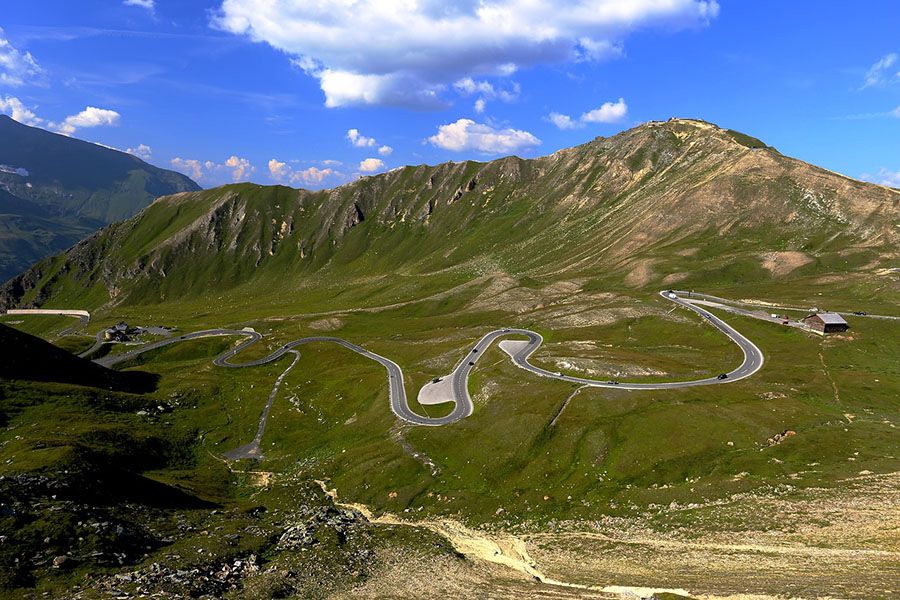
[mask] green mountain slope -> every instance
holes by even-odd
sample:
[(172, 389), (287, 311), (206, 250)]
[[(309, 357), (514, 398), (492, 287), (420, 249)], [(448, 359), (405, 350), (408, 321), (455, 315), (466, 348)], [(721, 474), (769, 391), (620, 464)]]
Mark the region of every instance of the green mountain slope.
[(109, 370), (86, 359), (79, 358), (64, 350), (50, 343), (7, 326), (0, 323), (0, 376), (5, 380), (15, 380), (62, 383), (93, 387), (108, 390), (142, 393), (154, 390), (157, 377), (148, 373), (134, 372), (120, 372)]
[(4, 115), (0, 115), (0, 280), (5, 280), (40, 259), (64, 250), (104, 225), (132, 216), (159, 196), (178, 192), (200, 190), (199, 186), (183, 175), (152, 166), (134, 156), (101, 146), (23, 125)]
[(4, 287), (0, 301), (5, 307), (82, 303), (138, 304), (182, 300), (230, 291), (251, 296), (290, 290), (312, 278), (343, 279), (408, 276), (452, 270), (468, 272), (463, 279), (490, 272), (518, 277), (606, 280), (610, 285), (631, 287), (771, 281), (802, 273), (879, 269), (897, 258), (900, 192), (843, 177), (785, 156), (752, 138), (699, 121), (673, 120), (651, 123), (536, 160), (506, 158), (487, 163), (470, 162), (408, 167), (321, 192), (243, 184), (162, 198), (134, 218), (107, 228), (62, 256), (42, 262)]
[[(413, 411), (437, 418), (451, 407), (414, 402), (421, 386), (449, 372), (485, 333), (501, 327), (527, 327), (545, 338), (533, 361), (550, 370), (602, 380), (654, 382), (714, 377), (741, 362), (740, 350), (704, 320), (659, 296), (660, 288), (692, 288), (732, 299), (804, 307), (849, 311), (850, 331), (826, 337), (710, 308), (760, 347), (766, 362), (758, 374), (723, 385), (648, 391), (590, 388), (525, 373), (496, 346), (485, 349), (467, 384), (475, 406), (471, 416), (448, 427), (408, 427), (394, 418), (384, 368), (335, 344), (310, 343), (295, 357), (244, 369), (221, 369), (212, 359), (238, 343), (234, 336), (183, 341), (120, 364), (123, 374), (137, 367), (159, 375), (157, 391), (145, 398), (0, 377), (0, 401), (17, 411), (0, 433), (0, 471), (13, 491), (48, 471), (105, 494), (138, 486), (95, 486), (93, 481), (117, 481), (125, 468), (161, 484), (219, 504), (216, 511), (180, 510), (149, 522), (144, 511), (91, 519), (150, 524), (158, 536), (121, 550), (131, 581), (92, 578), (83, 588), (200, 596), (207, 590), (177, 588), (155, 574), (195, 568), (212, 574), (253, 552), (267, 563), (243, 590), (252, 597), (329, 595), (294, 583), (293, 577), (352, 585), (415, 565), (407, 579), (361, 589), (363, 595), (419, 597), (423, 578), (480, 563), (442, 557), (455, 546), (422, 537), (429, 524), (470, 546), (453, 519), (495, 535), (517, 534), (537, 566), (556, 580), (605, 585), (607, 574), (631, 585), (678, 587), (721, 596), (751, 592), (776, 597), (787, 589), (815, 597), (851, 588), (874, 598), (892, 585), (887, 576), (858, 581), (862, 561), (890, 573), (897, 492), (896, 427), (900, 394), (900, 321), (874, 317), (898, 314), (899, 192), (841, 176), (782, 155), (759, 140), (696, 120), (648, 124), (538, 159), (407, 167), (321, 192), (244, 184), (160, 198), (132, 218), (105, 228), (63, 254), (44, 260), (0, 288), (0, 307), (84, 308), (93, 314), (86, 329), (60, 339), (63, 348), (85, 348), (98, 330), (118, 322), (169, 327), (176, 335), (215, 327), (252, 328), (264, 337), (237, 358), (249, 361), (305, 336), (340, 336), (399, 364)], [(44, 529), (6, 520), (6, 562), (0, 555), (0, 584), (29, 576), (63, 586), (94, 577), (96, 543), (73, 524), (51, 541), (85, 538), (73, 549), (46, 543)], [(304, 508), (326, 500), (315, 481), (342, 499), (417, 525), (412, 529), (370, 521), (366, 530), (319, 527)], [(36, 524), (74, 514), (55, 491), (25, 495), (14, 507), (40, 506)], [(73, 323), (64, 317), (6, 314), (0, 322), (47, 335)], [(226, 463), (222, 457), (253, 440), (266, 410), (262, 461)], [(375, 564), (357, 545), (387, 534), (401, 536), (396, 546), (379, 546), (384, 566), (368, 571), (347, 555)], [(30, 572), (12, 557), (39, 553), (49, 562)], [(50, 559), (65, 551), (78, 569), (54, 568)], [(760, 579), (756, 565), (764, 554), (768, 572), (788, 575)], [(507, 597), (531, 597), (540, 587), (510, 589)], [(483, 595), (489, 586), (464, 582), (464, 589)], [(135, 507), (113, 497), (112, 507)], [(110, 355), (132, 348), (115, 343)], [(648, 576), (647, 556), (658, 558)]]

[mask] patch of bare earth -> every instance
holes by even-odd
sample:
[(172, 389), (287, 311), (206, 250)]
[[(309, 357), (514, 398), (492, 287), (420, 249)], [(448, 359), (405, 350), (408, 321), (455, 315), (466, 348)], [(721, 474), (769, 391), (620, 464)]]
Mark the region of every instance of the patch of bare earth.
[[(525, 536), (531, 556), (547, 576), (579, 584), (599, 585), (663, 586), (683, 588), (700, 597), (751, 595), (758, 597), (835, 598), (895, 598), (900, 586), (900, 473), (884, 475), (862, 475), (836, 490), (808, 490), (793, 498), (758, 495), (742, 495), (711, 509), (698, 524), (662, 532), (651, 526), (648, 518), (624, 519), (603, 519), (591, 524), (573, 524), (553, 533), (536, 533)], [(654, 522), (666, 522), (665, 510), (654, 517)]]
[(318, 331), (334, 331), (340, 329), (344, 324), (342, 319), (335, 317), (325, 318), (310, 322), (308, 326), (311, 329)]
[(679, 272), (675, 273), (672, 273), (663, 278), (662, 283), (663, 285), (668, 286), (678, 283), (686, 279), (690, 275), (686, 272)]
[(811, 262), (812, 258), (803, 252), (789, 251), (775, 252), (763, 253), (760, 257), (761, 261), (761, 266), (767, 270), (774, 276), (783, 276)]
[(404, 521), (392, 515), (373, 516), (366, 508), (352, 505), (377, 524), (418, 528), (439, 534), (453, 547), (457, 555), (395, 549), (381, 553), (373, 576), (359, 586), (336, 597), (354, 598), (624, 598), (649, 597), (656, 591), (670, 591), (708, 600), (774, 600), (778, 598), (896, 598), (900, 572), (900, 472), (880, 475), (863, 472), (834, 488), (743, 493), (726, 500), (700, 505), (672, 505), (632, 517), (601, 517), (591, 522), (556, 522), (550, 528), (523, 526), (525, 533), (516, 535), (497, 529), (472, 529), (450, 519), (432, 519), (416, 522)]
[(503, 273), (492, 278), (491, 282), (467, 309), (475, 311), (492, 310), (500, 309), (510, 312), (519, 314), (540, 309), (557, 303), (566, 301), (580, 294), (580, 285), (572, 281), (561, 281), (538, 289), (520, 286), (519, 281)]
[(593, 378), (614, 377), (633, 377), (666, 376), (668, 372), (658, 369), (647, 368), (632, 364), (623, 364), (619, 362), (605, 361), (596, 359), (575, 357), (555, 357), (551, 360), (556, 369)]
[(650, 307), (585, 308), (582, 304), (557, 307), (551, 310), (545, 310), (532, 315), (548, 326), (560, 329), (609, 325), (623, 320), (634, 319), (659, 313), (660, 312)]
[(646, 259), (637, 263), (628, 274), (625, 278), (624, 282), (626, 286), (633, 287), (642, 287), (648, 284), (656, 276), (652, 268), (654, 262), (650, 259)]

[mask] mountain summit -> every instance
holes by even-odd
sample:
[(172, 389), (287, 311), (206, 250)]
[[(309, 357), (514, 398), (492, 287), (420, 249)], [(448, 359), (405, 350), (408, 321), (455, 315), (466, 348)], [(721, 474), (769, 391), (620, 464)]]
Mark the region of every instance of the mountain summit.
[(402, 273), (425, 274), (448, 269), (501, 272), (516, 277), (604, 278), (612, 285), (637, 288), (692, 282), (744, 282), (781, 278), (834, 268), (868, 270), (884, 266), (899, 257), (900, 191), (854, 180), (783, 155), (755, 138), (701, 121), (676, 118), (665, 122), (650, 122), (608, 138), (602, 138), (534, 160), (509, 157), (486, 163), (470, 162), (410, 166), (320, 192), (242, 184), (161, 198), (135, 217), (109, 227), (55, 259), (42, 262), (7, 284), (1, 293), (3, 306), (65, 303), (67, 290), (80, 289), (89, 297), (116, 303), (158, 302), (225, 292), (247, 285), (290, 290), (312, 277), (356, 277)]
[(130, 154), (22, 124), (5, 115), (0, 115), (0, 280), (5, 280), (42, 258), (62, 251), (105, 225), (132, 216), (159, 196), (185, 191), (197, 191), (201, 187), (183, 175), (155, 167)]

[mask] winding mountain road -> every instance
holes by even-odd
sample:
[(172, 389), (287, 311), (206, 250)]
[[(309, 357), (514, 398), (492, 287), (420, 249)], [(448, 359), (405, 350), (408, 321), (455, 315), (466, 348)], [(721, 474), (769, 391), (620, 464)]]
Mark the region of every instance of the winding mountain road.
[[(714, 377), (688, 381), (657, 383), (631, 383), (594, 380), (552, 372), (529, 363), (529, 358), (541, 345), (544, 339), (537, 333), (529, 330), (511, 328), (492, 331), (480, 339), (447, 377), (451, 378), (450, 395), (444, 400), (454, 403), (453, 411), (442, 417), (423, 416), (413, 411), (408, 404), (402, 369), (393, 361), (340, 338), (319, 336), (299, 339), (288, 343), (262, 358), (241, 363), (231, 362), (232, 358), (261, 339), (262, 335), (252, 330), (216, 329), (195, 332), (159, 341), (128, 352), (96, 359), (97, 363), (107, 367), (132, 359), (146, 352), (184, 341), (201, 338), (225, 336), (242, 336), (247, 338), (244, 342), (216, 357), (213, 362), (217, 367), (240, 368), (264, 365), (276, 360), (300, 345), (321, 342), (334, 343), (381, 364), (387, 371), (391, 411), (399, 418), (415, 425), (434, 426), (447, 425), (471, 416), (474, 406), (468, 391), (468, 377), (483, 354), (498, 339), (510, 336), (526, 336), (527, 340), (506, 340), (500, 345), (518, 367), (539, 376), (590, 387), (632, 390), (660, 390), (732, 383), (753, 375), (764, 365), (763, 354), (757, 346), (725, 322), (700, 306), (671, 292), (660, 292), (661, 296), (696, 313), (727, 336), (742, 349), (744, 361), (724, 378)], [(438, 383), (428, 383), (425, 388)]]

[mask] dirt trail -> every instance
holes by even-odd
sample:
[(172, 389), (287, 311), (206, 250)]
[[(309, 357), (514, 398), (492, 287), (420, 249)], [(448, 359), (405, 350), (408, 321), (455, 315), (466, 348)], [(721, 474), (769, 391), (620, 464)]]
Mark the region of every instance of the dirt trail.
[[(457, 521), (450, 519), (433, 519), (418, 521), (406, 521), (388, 513), (376, 517), (369, 508), (363, 504), (342, 502), (338, 500), (337, 489), (329, 489), (325, 481), (316, 480), (322, 489), (334, 502), (336, 506), (357, 511), (372, 523), (425, 528), (447, 539), (456, 551), (473, 561), (483, 561), (500, 565), (519, 572), (536, 581), (549, 586), (579, 590), (608, 593), (625, 598), (648, 597), (655, 593), (666, 592), (689, 596), (690, 592), (680, 589), (673, 589), (623, 586), (593, 586), (564, 582), (549, 577), (539, 570), (537, 563), (529, 554), (526, 541), (519, 537), (504, 533), (479, 531), (468, 527)], [(708, 600), (716, 600), (710, 596)]]
[(783, 555), (806, 556), (822, 558), (839, 557), (853, 557), (866, 556), (893, 559), (900, 557), (895, 551), (861, 548), (833, 548), (800, 544), (787, 544), (735, 543), (692, 541), (641, 536), (625, 538), (615, 537), (593, 532), (569, 532), (565, 533), (532, 534), (527, 537), (531, 540), (548, 539), (556, 540), (566, 538), (574, 540), (582, 539), (642, 546), (677, 549), (682, 551), (707, 550), (718, 552), (739, 552)]
[(482, 560), (503, 565), (523, 573), (542, 582), (551, 583), (537, 568), (534, 561), (528, 554), (525, 542), (515, 536), (504, 534), (488, 534), (476, 531), (450, 519), (425, 520), (412, 522), (403, 520), (389, 513), (376, 517), (369, 508), (362, 504), (338, 501), (337, 489), (329, 489), (324, 481), (316, 480), (325, 493), (332, 499), (337, 506), (357, 511), (371, 522), (379, 524), (400, 525), (415, 527), (423, 527), (437, 533), (450, 541), (454, 548), (468, 558)]
[[(374, 523), (423, 528), (444, 537), (478, 574), (473, 581), (481, 582), (467, 594), (454, 587), (456, 598), (506, 598), (525, 597), (637, 599), (664, 592), (708, 600), (773, 600), (786, 597), (892, 597), (891, 574), (900, 562), (900, 550), (894, 541), (897, 473), (853, 478), (844, 491), (818, 490), (801, 499), (784, 500), (762, 496), (742, 499), (721, 514), (724, 519), (743, 514), (748, 509), (782, 515), (784, 530), (774, 533), (767, 528), (742, 530), (740, 535), (723, 531), (697, 537), (665, 534), (643, 527), (640, 522), (608, 523), (608, 531), (574, 530), (518, 534), (474, 529), (446, 517), (412, 521), (390, 514), (376, 516), (364, 505), (338, 502), (337, 490), (329, 490), (324, 482), (318, 482), (337, 505), (358, 511)], [(435, 564), (418, 564), (411, 573), (392, 580), (392, 585), (412, 585), (431, 569), (440, 568)], [(656, 581), (665, 581), (677, 589), (654, 588)], [(872, 568), (872, 576), (860, 581), (859, 572)]]

